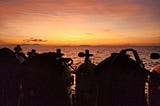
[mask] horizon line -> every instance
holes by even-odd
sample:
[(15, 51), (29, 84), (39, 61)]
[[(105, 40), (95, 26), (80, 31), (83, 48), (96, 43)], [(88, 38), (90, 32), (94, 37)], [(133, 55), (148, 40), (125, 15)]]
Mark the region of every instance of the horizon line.
[(97, 45), (84, 45), (86, 44), (82, 45), (62, 45), (48, 44), (22, 44), (24, 43), (20, 44), (16, 43), (18, 44), (0, 44), (1, 46), (5, 45), (3, 46), (8, 45), (8, 46), (13, 45), (26, 45), (30, 46), (30, 45), (34, 46), (32, 45), (37, 46), (35, 45), (39, 46), (37, 45), (42, 46), (56, 46), (54, 47), (58, 46), (65, 47), (65, 46), (72, 47), (97, 47), (110, 46), (160, 46), (160, 44), (118, 44), (120, 45), (117, 44), (113, 45), (115, 44), (111, 44)]

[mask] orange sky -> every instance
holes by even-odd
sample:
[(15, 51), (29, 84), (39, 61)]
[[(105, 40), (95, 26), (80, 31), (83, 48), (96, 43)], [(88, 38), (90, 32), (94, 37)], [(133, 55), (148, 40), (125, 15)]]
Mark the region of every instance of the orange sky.
[(8, 43), (17, 44), (33, 44), (56, 45), (129, 45), (160, 45), (160, 6), (160, 1), (156, 0), (153, 1), (151, 0), (95, 0), (0, 0), (0, 44), (10, 44)]

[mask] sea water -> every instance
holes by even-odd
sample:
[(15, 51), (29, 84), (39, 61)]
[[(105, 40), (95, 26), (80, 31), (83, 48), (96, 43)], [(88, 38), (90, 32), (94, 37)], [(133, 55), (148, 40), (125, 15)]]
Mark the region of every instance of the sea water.
[[(51, 46), (33, 45), (21, 45), (22, 48), (24, 53), (27, 54), (27, 52), (33, 50), (31, 49), (35, 49), (38, 53), (49, 52), (55, 52), (57, 48), (58, 49), (60, 48), (64, 54), (64, 57), (68, 57), (73, 59), (74, 63), (73, 64), (74, 69), (84, 62), (84, 58), (77, 57), (79, 52), (83, 52), (87, 49), (89, 50), (92, 55), (93, 53), (93, 57), (91, 57), (91, 61), (95, 64), (97, 65), (100, 62), (111, 55), (111, 53), (115, 52), (118, 53), (123, 49), (131, 48), (136, 50), (138, 53), (145, 66), (145, 68), (149, 70), (155, 66), (155, 65), (160, 64), (160, 59), (155, 60), (151, 59), (150, 58), (150, 54), (153, 53), (160, 53), (160, 46)], [(0, 48), (5, 47), (7, 47), (13, 50), (14, 47), (16, 47), (16, 45), (0, 45)], [(132, 53), (131, 56), (132, 57), (133, 57)]]

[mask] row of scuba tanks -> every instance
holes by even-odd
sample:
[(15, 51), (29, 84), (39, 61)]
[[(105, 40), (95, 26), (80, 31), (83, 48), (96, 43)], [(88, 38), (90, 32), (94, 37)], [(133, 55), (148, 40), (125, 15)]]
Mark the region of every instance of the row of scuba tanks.
[[(107, 58), (101, 62), (97, 65), (94, 65), (89, 58), (89, 57), (94, 55), (89, 53), (89, 50), (85, 50), (85, 53), (80, 52), (78, 55), (80, 57), (85, 57), (85, 59), (84, 63), (80, 65), (76, 71), (76, 92), (77, 102), (76, 100), (77, 105), (75, 106), (160, 106), (160, 64), (159, 64), (150, 70), (145, 69), (145, 67), (136, 50), (132, 49), (125, 49), (120, 51), (120, 53), (112, 53), (110, 57)], [(152, 53), (150, 57), (152, 58), (150, 59), (159, 59), (160, 57), (159, 53)], [(132, 58), (126, 53), (128, 52), (132, 52), (133, 54)]]
[[(4, 65), (2, 63), (0, 66), (2, 71), (11, 71), (13, 75), (9, 76), (9, 75), (5, 76), (1, 75), (1, 84), (5, 87), (1, 87), (0, 106), (160, 106), (160, 100), (159, 102), (160, 94), (160, 65), (159, 65), (152, 69), (152, 72), (145, 69), (143, 63), (140, 58), (136, 50), (132, 49), (126, 49), (122, 50), (118, 53), (112, 53), (110, 57), (107, 58), (101, 62), (97, 65), (93, 64), (89, 58), (94, 54), (90, 54), (88, 49), (87, 51), (78, 53), (78, 57), (85, 57), (84, 63), (81, 64), (77, 69), (73, 69), (72, 65), (74, 61), (70, 58), (64, 58), (62, 53), (58, 48), (56, 52), (52, 52), (39, 54), (31, 58), (27, 58), (23, 63), (17, 65), (13, 64), (12, 59), (9, 60), (10, 64), (6, 68), (5, 64), (8, 61), (4, 59)], [(154, 53), (150, 56), (154, 59), (159, 58), (159, 54)], [(128, 51), (132, 52), (134, 59), (130, 58), (127, 54)], [(148, 83), (149, 87), (147, 94), (145, 93), (146, 83)], [(18, 71), (18, 74), (14, 75), (14, 71)], [(76, 86), (73, 90), (74, 80)], [(15, 81), (12, 80), (17, 78), (17, 75), (19, 79)], [(6, 54), (0, 51), (0, 54)], [(5, 79), (6, 82), (2, 81)], [(13, 87), (13, 82), (15, 83)], [(7, 84), (11, 82), (12, 84)], [(70, 70), (74, 70), (74, 72)], [(12, 54), (10, 50), (11, 55)], [(75, 73), (75, 79), (74, 75)]]

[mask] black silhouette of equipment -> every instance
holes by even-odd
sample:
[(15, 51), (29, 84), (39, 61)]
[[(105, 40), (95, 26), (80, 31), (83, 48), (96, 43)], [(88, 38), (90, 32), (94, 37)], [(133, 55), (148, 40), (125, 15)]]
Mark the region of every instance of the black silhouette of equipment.
[(67, 67), (72, 65), (73, 64), (73, 60), (71, 58), (67, 58), (61, 57), (65, 54), (61, 53), (61, 49), (57, 49), (56, 51), (56, 55), (57, 59), (58, 59), (63, 62), (65, 62)]
[[(158, 64), (152, 68), (151, 71), (152, 74), (151, 75), (149, 78), (149, 105), (152, 106), (160, 106), (160, 100), (159, 102), (160, 94), (160, 64)], [(151, 53), (150, 58), (153, 59), (159, 59), (160, 58), (160, 54), (158, 53)]]
[[(97, 106), (146, 106), (145, 95), (144, 91), (145, 89), (145, 84), (147, 79), (148, 73), (144, 67), (144, 66), (136, 50), (132, 49), (128, 48), (130, 49), (126, 49), (122, 50), (118, 53), (107, 58), (103, 61), (95, 68), (97, 73), (97, 77), (98, 97), (98, 101)], [(128, 52), (132, 52), (135, 59), (133, 59), (126, 53)]]
[(150, 58), (153, 59), (159, 59), (160, 58), (160, 54), (156, 53), (151, 53)]
[(91, 56), (93, 56), (93, 54), (91, 54), (90, 55), (89, 50), (85, 50), (85, 52), (82, 52), (78, 53), (78, 56), (81, 57), (85, 57), (84, 63), (83, 63), (77, 68), (76, 73), (76, 99), (77, 105), (75, 106), (93, 106), (97, 103), (95, 103), (96, 99), (96, 95), (95, 97), (96, 92), (95, 79), (94, 72), (95, 64), (92, 63), (90, 59)]

